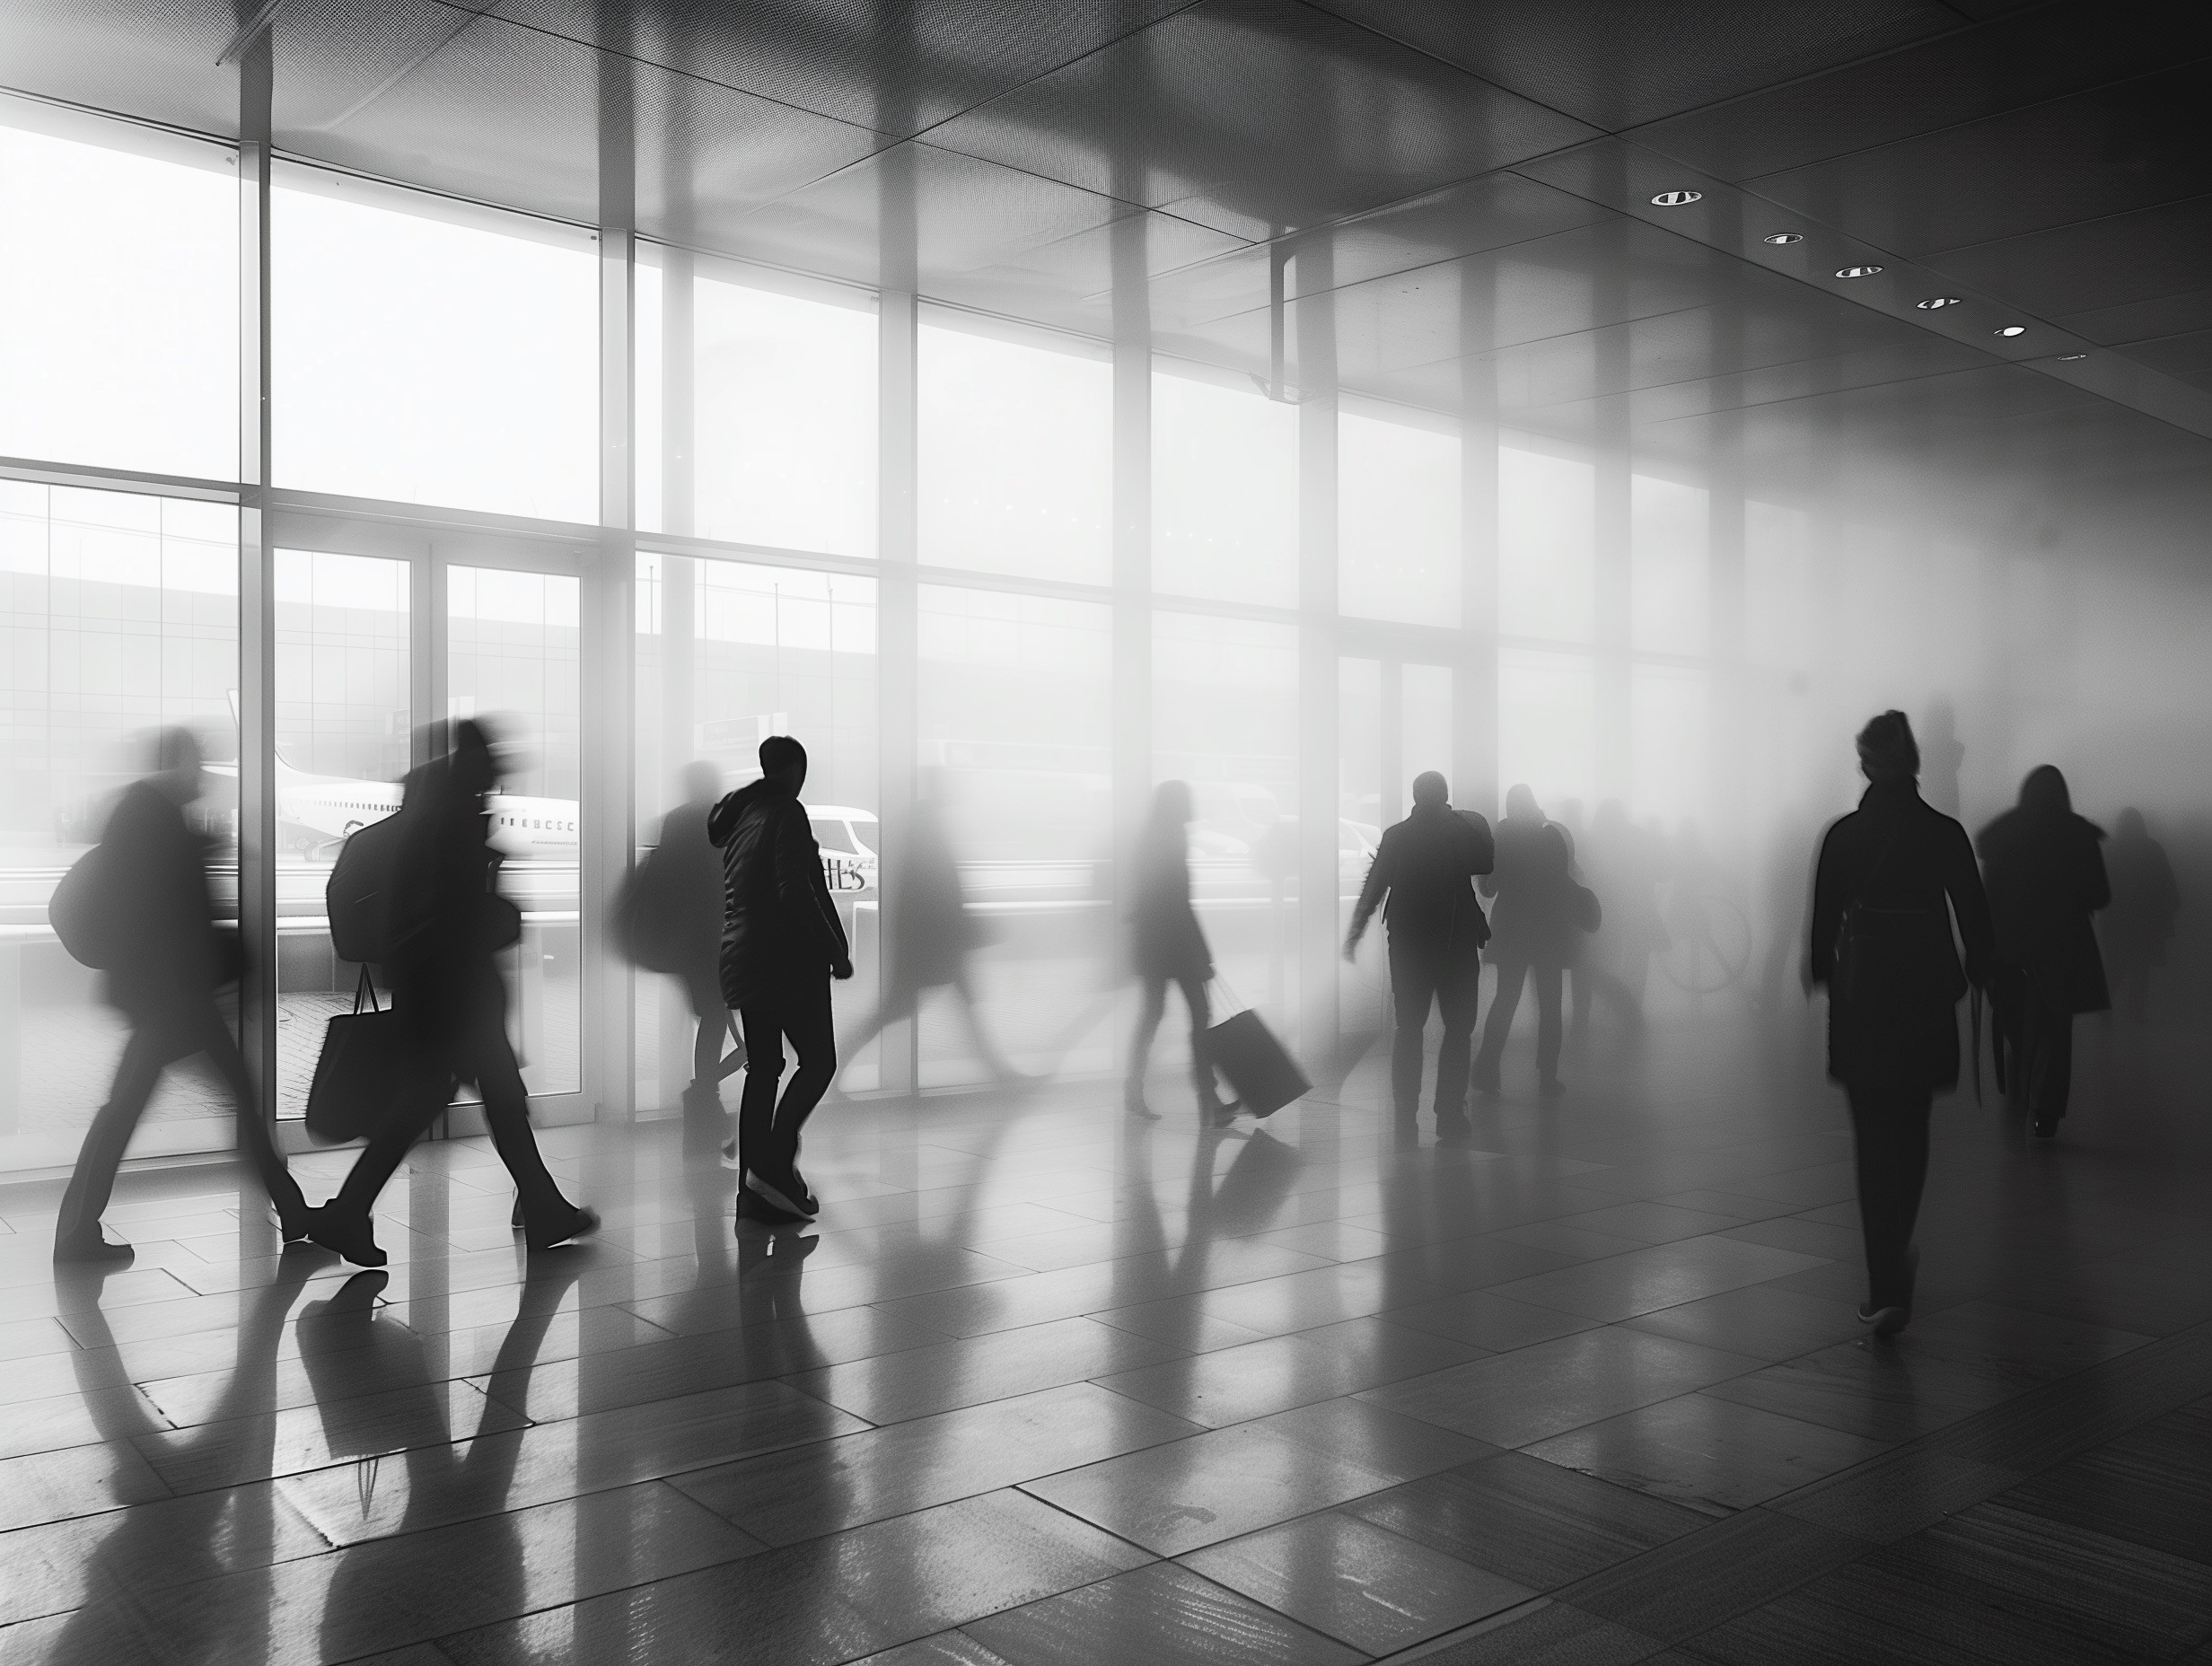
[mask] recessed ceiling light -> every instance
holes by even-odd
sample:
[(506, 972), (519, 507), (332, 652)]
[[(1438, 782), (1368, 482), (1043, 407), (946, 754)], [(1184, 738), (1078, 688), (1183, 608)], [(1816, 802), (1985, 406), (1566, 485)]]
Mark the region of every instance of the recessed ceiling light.
[(2024, 333), (2025, 327), (2014, 324), (2002, 327), (1995, 331), (1997, 336), (2005, 338), (2015, 338)]
[(1693, 189), (1678, 189), (1660, 192), (1649, 199), (1654, 206), (1685, 206), (1702, 200), (1703, 192)]
[(2085, 359), (2088, 355), (2085, 353), (2075, 353), (2065, 355), (2058, 355), (2058, 362), (2073, 362)]
[(1936, 296), (1925, 299), (1916, 303), (1917, 309), (1927, 311), (1940, 310), (1962, 303), (1962, 298), (1954, 296)]
[(1837, 270), (1834, 276), (1840, 279), (1854, 279), (1868, 277), (1878, 275), (1884, 269), (1878, 265), (1849, 266)]
[(1779, 232), (1765, 236), (1762, 241), (1768, 244), (1779, 246), (1795, 244), (1804, 241), (1802, 234), (1791, 232)]

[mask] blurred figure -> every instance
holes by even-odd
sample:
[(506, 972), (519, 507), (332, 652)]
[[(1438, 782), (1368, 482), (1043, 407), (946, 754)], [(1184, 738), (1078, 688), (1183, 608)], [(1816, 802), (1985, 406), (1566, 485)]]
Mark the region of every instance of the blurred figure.
[(1125, 1110), (1140, 1119), (1157, 1119), (1146, 1100), (1145, 1083), (1153, 1041), (1163, 1015), (1168, 985), (1172, 982), (1181, 989), (1191, 1023), (1191, 1068), (1201, 1121), (1220, 1126), (1233, 1119), (1235, 1106), (1219, 1096), (1207, 1033), (1211, 1024), (1207, 985), (1214, 973), (1210, 951), (1192, 907), (1189, 857), (1189, 827), (1195, 811), (1189, 785), (1171, 780), (1158, 785), (1134, 852), (1134, 897), (1129, 916), (1133, 967), (1140, 982), (1142, 1005), (1132, 1041), (1125, 1090)]
[[(1858, 1315), (1880, 1335), (1892, 1335), (1909, 1320), (1918, 1260), (1911, 1239), (1927, 1174), (1931, 1097), (1956, 1086), (1960, 1060), (1954, 1006), (1970, 983), (1986, 984), (1993, 950), (1991, 918), (1971, 845), (1961, 824), (1924, 802), (1918, 789), (1918, 750), (1906, 715), (1892, 710), (1872, 719), (1856, 739), (1860, 767), (1870, 783), (1857, 810), (1836, 820), (1822, 841), (1815, 874), (1805, 985), (1829, 987), (1829, 1074), (1845, 1087), (1854, 1129), (1857, 1186), (1870, 1290)], [(1951, 934), (1953, 917), (1966, 952), (1962, 971)]]
[(2075, 1013), (2105, 1010), (2111, 1003), (2091, 915), (2109, 904), (2111, 893), (2101, 850), (2103, 830), (2073, 812), (2066, 780), (2054, 766), (2033, 768), (2023, 780), (2017, 806), (1997, 817), (1978, 836), (1984, 881), (1996, 936), (1995, 1013), (1999, 1043), (2006, 1051), (2007, 1100), (2040, 1137), (2051, 1137), (2067, 1107), (2072, 1065), (2072, 1025)]
[(393, 851), (383, 934), (384, 966), (408, 1046), (414, 1085), (356, 1160), (336, 1197), (311, 1215), (310, 1236), (359, 1266), (382, 1266), (387, 1256), (373, 1241), (370, 1215), (375, 1199), (414, 1144), (451, 1101), (455, 1082), (475, 1083), (495, 1147), (516, 1186), (518, 1211), (530, 1249), (547, 1249), (598, 1229), (597, 1213), (569, 1202), (547, 1168), (529, 1122), (526, 1092), (507, 1030), (508, 991), (496, 955), (521, 936), (520, 911), (498, 891), (499, 851), (489, 841), (486, 800), (505, 772), (486, 724), (465, 719), (453, 726), (452, 752), (410, 774), (400, 815), (406, 822)]
[(1602, 1003), (1612, 1008), (1628, 1037), (1640, 1036), (1645, 1027), (1643, 999), (1650, 955), (1665, 936), (1654, 895), (1655, 878), (1652, 864), (1646, 860), (1643, 837), (1629, 822), (1621, 802), (1609, 799), (1600, 805), (1587, 837), (1575, 843), (1583, 878), (1600, 900), (1603, 926), (1583, 943), (1576, 960), (1571, 1038), (1579, 1048), (1586, 1038), (1593, 1011)]
[(1431, 770), (1412, 783), (1413, 809), (1405, 820), (1384, 831), (1355, 908), (1344, 949), (1345, 960), (1352, 961), (1369, 920), (1387, 894), (1385, 918), (1395, 1030), (1391, 1065), (1393, 1105), (1399, 1121), (1408, 1124), (1418, 1115), (1425, 1032), (1432, 1003), (1442, 1016), (1444, 1033), (1437, 1063), (1434, 1108), (1440, 1136), (1464, 1127), (1470, 1049), (1478, 1008), (1481, 950), (1490, 932), (1470, 881), (1494, 867), (1494, 842), (1486, 820), (1452, 811), (1445, 776)]
[(1762, 1002), (1778, 1002), (1789, 979), (1789, 961), (1802, 945), (1815, 845), (1812, 817), (1801, 811), (1792, 810), (1778, 825), (1767, 849), (1762, 874), (1768, 943), (1757, 994)]
[(1481, 1047), (1473, 1065), (1474, 1084), (1483, 1093), (1498, 1092), (1500, 1062), (1525, 982), (1533, 975), (1539, 1017), (1537, 1046), (1540, 1094), (1551, 1099), (1564, 1091), (1557, 1072), (1562, 1037), (1562, 986), (1564, 972), (1584, 934), (1599, 923), (1583, 911), (1582, 899), (1597, 899), (1572, 880), (1570, 851), (1563, 831), (1547, 820), (1527, 785), (1516, 785), (1508, 791), (1505, 814), (1496, 831), (1494, 871), (1479, 881), (1481, 891), (1497, 899), (1488, 953), (1498, 979)]
[[(719, 1083), (742, 1068), (746, 1057), (733, 1017), (721, 997), (718, 965), (723, 915), (721, 862), (707, 835), (708, 816), (721, 794), (721, 771), (713, 762), (695, 761), (680, 775), (685, 799), (663, 817), (656, 846), (637, 870), (626, 902), (626, 934), (631, 956), (643, 969), (665, 972), (681, 984), (696, 1022), (691, 1081), (683, 1092), (687, 1146), (718, 1145), (724, 1137)], [(724, 1042), (737, 1040), (725, 1055)]]
[(902, 858), (882, 890), (890, 918), (891, 958), (882, 997), (873, 1016), (840, 1048), (840, 1057), (849, 1061), (894, 1020), (915, 1017), (923, 991), (948, 986), (957, 996), (979, 1057), (1002, 1085), (1028, 1080), (1005, 1057), (987, 1028), (976, 998), (970, 960), (983, 934), (970, 909), (944, 821), (945, 774), (942, 768), (924, 769)]
[(259, 1109), (241, 1053), (216, 1004), (216, 992), (242, 970), (237, 941), (216, 934), (206, 874), (208, 840), (188, 825), (184, 811), (204, 794), (201, 747), (189, 730), (170, 727), (153, 737), (151, 773), (125, 790), (110, 818), (96, 857), (99, 895), (89, 899), (124, 952), (104, 961), (106, 996), (132, 1024), (108, 1099), (90, 1125), (59, 1209), (54, 1250), (56, 1261), (123, 1264), (134, 1257), (130, 1245), (105, 1239), (101, 1224), (120, 1160), (164, 1068), (203, 1053), (233, 1095), (241, 1143), (275, 1207), (286, 1241), (306, 1235), (310, 1214)]
[[(820, 1210), (795, 1166), (803, 1127), (837, 1074), (830, 981), (854, 976), (848, 942), (827, 888), (817, 845), (800, 794), (807, 776), (807, 753), (795, 738), (775, 734), (759, 744), (762, 778), (727, 795), (713, 809), (708, 836), (723, 854), (724, 921), (719, 955), (723, 1001), (740, 1017), (749, 1065), (740, 1108), (735, 1156), (741, 1191), (750, 1190), (776, 1219), (812, 1219)], [(796, 1057), (796, 1067), (778, 1102), (786, 1037)]]
[(2113, 986), (2114, 1004), (2122, 1014), (2139, 1022), (2146, 1015), (2153, 971), (2164, 964), (2181, 902), (2172, 866), (2164, 847), (2149, 835), (2142, 811), (2133, 807), (2121, 810), (2114, 836), (2102, 854), (2111, 899), (2100, 920), (2104, 959)]
[(1950, 698), (1939, 696), (1932, 698), (1927, 708), (1926, 733), (1921, 741), (1923, 794), (1927, 802), (1943, 814), (1955, 818), (1961, 815), (1961, 777), (1965, 748), (1956, 736), (1954, 710)]

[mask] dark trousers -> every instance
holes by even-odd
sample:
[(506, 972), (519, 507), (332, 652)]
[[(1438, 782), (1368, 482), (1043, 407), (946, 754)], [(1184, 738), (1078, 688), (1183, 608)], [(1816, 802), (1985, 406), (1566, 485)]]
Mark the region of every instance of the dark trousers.
[(334, 1206), (365, 1215), (413, 1144), (450, 1104), (456, 1081), (476, 1084), (496, 1151), (514, 1180), (525, 1223), (549, 1221), (568, 1206), (542, 1158), (528, 1118), (527, 1093), (505, 1026), (505, 986), (496, 965), (472, 969), (458, 987), (395, 983), (394, 1008), (407, 1017), (404, 1030), (411, 1054), (411, 1086), (400, 1106), (370, 1141), (344, 1181)]
[(1393, 1108), (1401, 1118), (1416, 1115), (1420, 1093), (1426, 1026), (1432, 1004), (1440, 1011), (1444, 1030), (1437, 1062), (1434, 1109), (1440, 1118), (1462, 1114), (1466, 1095), (1470, 1047), (1479, 1004), (1479, 962), (1472, 957), (1424, 945), (1402, 944), (1393, 937), (1389, 947), (1389, 961), (1395, 1024), (1391, 1061)]
[(1194, 1086), (1201, 1105), (1210, 1104), (1217, 1096), (1207, 1032), (1210, 1028), (1210, 1003), (1205, 978), (1186, 975), (1170, 976), (1147, 972), (1140, 974), (1142, 1003), (1131, 1048), (1127, 1083), (1131, 1092), (1141, 1092), (1154, 1037), (1164, 1014), (1167, 987), (1172, 980), (1181, 992), (1189, 1015), (1191, 1029), (1190, 1053)]
[[(835, 1077), (837, 1062), (830, 978), (826, 968), (797, 971), (772, 995), (741, 1006), (739, 1013), (747, 1057), (746, 1079), (740, 1102), (737, 1137), (740, 1173), (751, 1172), (774, 1184), (794, 1167), (802, 1128)], [(779, 1101), (777, 1088), (786, 1067), (785, 1039), (788, 1039), (797, 1064)]]
[(230, 1091), (236, 1109), (240, 1142), (279, 1213), (290, 1217), (304, 1210), (303, 1198), (276, 1147), (270, 1129), (258, 1111), (242, 1055), (213, 998), (145, 1019), (135, 1027), (119, 1061), (109, 1099), (90, 1125), (61, 1205), (57, 1227), (57, 1241), (68, 1242), (96, 1233), (127, 1145), (165, 1067), (204, 1052)]
[(2031, 982), (2021, 1013), (2017, 1032), (2013, 1039), (2007, 1083), (2008, 1098), (2014, 1110), (2041, 1124), (2055, 1123), (2065, 1115), (2069, 1101), (2073, 1048), (2073, 1016), (2041, 1001)]
[(1852, 1086), (1846, 1089), (1854, 1131), (1858, 1198), (1867, 1267), (1870, 1303), (1875, 1307), (1911, 1304), (1914, 1278), (1913, 1232), (1927, 1176), (1932, 1092), (1925, 1089)]
[(1500, 1062), (1518, 1007), (1524, 978), (1533, 982), (1539, 1016), (1537, 1044), (1539, 1080), (1545, 1084), (1556, 1080), (1561, 1047), (1563, 968), (1517, 957), (1496, 960), (1497, 985), (1473, 1072), (1479, 1085), (1494, 1087), (1498, 1080)]

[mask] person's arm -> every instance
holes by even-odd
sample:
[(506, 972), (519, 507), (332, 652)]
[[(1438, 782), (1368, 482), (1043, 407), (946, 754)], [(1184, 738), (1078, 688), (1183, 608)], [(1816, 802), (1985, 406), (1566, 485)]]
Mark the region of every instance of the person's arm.
[(1836, 848), (1839, 823), (1823, 837), (1816, 862), (1809, 928), (1808, 953), (1805, 966), (1807, 986), (1828, 984), (1833, 969), (1838, 935), (1845, 900), (1840, 854)]
[(847, 939), (830, 899), (821, 868), (819, 847), (811, 832), (803, 808), (795, 802), (779, 808), (772, 833), (772, 870), (777, 894), (790, 918), (804, 922), (804, 930), (817, 940), (817, 947), (839, 978), (852, 976)]
[(1395, 829), (1385, 831), (1371, 863), (1354, 910), (1344, 946), (1344, 956), (1347, 961), (1355, 959), (1356, 948), (1376, 908), (1380, 906), (1391, 884), (1397, 841), (1392, 838)]
[(1948, 896), (1964, 951), (1965, 972), (1971, 983), (1985, 988), (1995, 955), (1994, 926), (1986, 892), (1972, 844), (1956, 822), (1950, 822), (1940, 830), (1943, 840), (1940, 855), (1944, 889)]
[(1496, 865), (1496, 845), (1492, 829), (1487, 819), (1478, 812), (1460, 812), (1470, 834), (1469, 873), (1473, 876), (1491, 874)]
[(2111, 896), (2109, 876), (2100, 843), (2093, 837), (2088, 843), (2085, 864), (2086, 895), (2085, 899), (2086, 908), (2093, 913), (2110, 907)]

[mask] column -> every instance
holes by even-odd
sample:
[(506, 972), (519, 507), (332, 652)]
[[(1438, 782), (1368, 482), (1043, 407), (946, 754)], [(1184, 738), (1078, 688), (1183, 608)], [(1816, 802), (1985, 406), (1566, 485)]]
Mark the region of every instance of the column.
[(1300, 486), (1299, 844), (1299, 1042), (1310, 1062), (1333, 1053), (1338, 1035), (1339, 874), (1338, 706), (1339, 416), (1331, 250), (1323, 242), (1299, 248), (1292, 262), (1298, 303), (1296, 321)]
[(1491, 355), (1494, 317), (1494, 271), (1487, 267), (1462, 274), (1462, 640), (1454, 687), (1453, 802), (1495, 819), (1499, 812), (1497, 600), (1498, 521), (1498, 434), (1495, 364)]
[[(878, 677), (880, 864), (877, 962), (880, 972), (895, 951), (887, 889), (896, 881), (914, 803), (917, 748), (918, 613), (915, 569), (917, 557), (917, 390), (918, 303), (917, 293), (915, 193), (911, 153), (901, 148), (887, 156), (882, 175), (880, 273), (879, 489)], [(879, 1039), (880, 1086), (890, 1092), (912, 1093), (917, 1083), (917, 1022), (902, 1017), (885, 1027)]]

